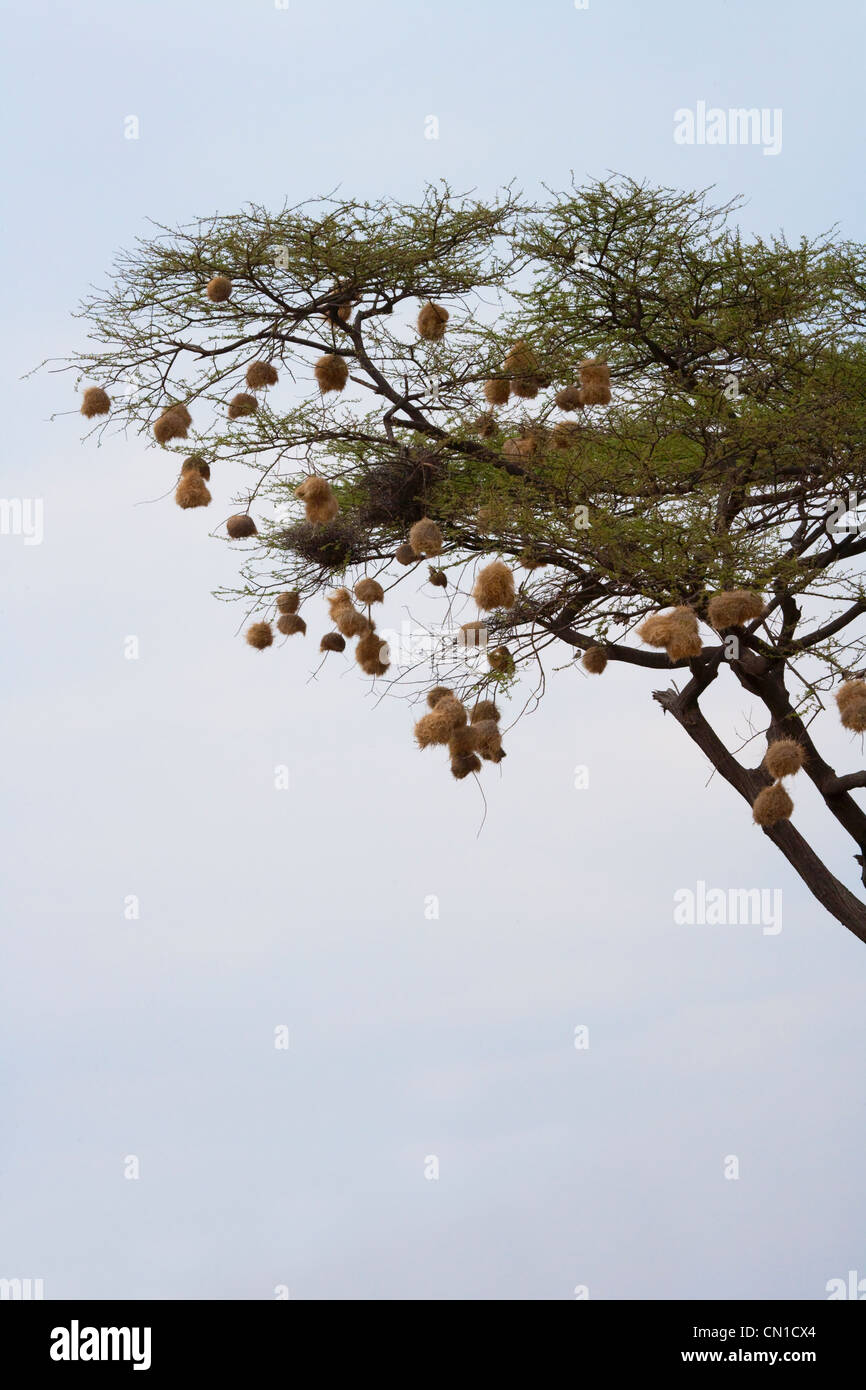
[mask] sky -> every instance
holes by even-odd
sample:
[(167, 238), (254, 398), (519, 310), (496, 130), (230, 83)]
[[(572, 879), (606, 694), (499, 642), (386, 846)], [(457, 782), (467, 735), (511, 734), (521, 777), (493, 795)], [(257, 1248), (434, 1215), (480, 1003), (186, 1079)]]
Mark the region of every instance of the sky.
[[(345, 196), (415, 198), (430, 179), (487, 196), (512, 178), (527, 195), (609, 173), (747, 198), (739, 220), (748, 233), (864, 237), (861, 134), (851, 96), (862, 86), (863, 12), (852, 3), (767, 0), (697, 7), (682, 0), (440, 4), (166, 0), (131, 7), (90, 0), (48, 11), (12, 0), (6, 16), (2, 496), (43, 503), (43, 543), (0, 534), (3, 758), (0, 972), (0, 1279), (42, 1278), (46, 1298), (502, 1300), (825, 1298), (828, 1280), (865, 1272), (863, 946), (822, 910), (651, 694), (659, 677), (622, 666), (590, 679), (564, 657), (540, 708), (510, 730), (507, 762), (484, 773), (487, 820), (473, 779), (457, 784), (413, 748), (411, 706), (374, 697), (346, 661), (313, 679), (314, 644), (254, 654), (236, 633), (243, 613), (211, 596), (236, 573), (237, 553), (210, 536), (207, 514), (147, 503), (171, 487), (170, 461), (139, 437), (84, 444), (72, 374), (27, 371), (84, 345), (86, 326), (70, 312), (152, 220), (168, 226), (254, 202), (274, 208), (338, 188)], [(674, 895), (698, 885), (781, 893), (781, 927), (677, 924)], [(781, 147), (676, 142), (675, 113), (699, 105), (781, 111)], [(852, 859), (807, 785), (794, 787), (795, 822), (853, 888)], [(749, 701), (718, 682), (705, 704), (733, 744), (748, 727)], [(838, 771), (856, 769), (862, 752), (828, 714), (819, 735)]]

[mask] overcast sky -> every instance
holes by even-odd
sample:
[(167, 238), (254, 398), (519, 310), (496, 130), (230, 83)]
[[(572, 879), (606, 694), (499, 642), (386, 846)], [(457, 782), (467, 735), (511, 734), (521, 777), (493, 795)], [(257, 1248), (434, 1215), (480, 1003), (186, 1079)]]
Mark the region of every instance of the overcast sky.
[[(570, 668), (552, 678), (542, 708), (510, 732), (507, 762), (485, 771), (486, 825), (477, 789), (413, 748), (409, 705), (375, 701), (349, 661), (336, 658), (314, 683), (315, 638), (259, 655), (235, 636), (242, 613), (210, 596), (235, 575), (238, 554), (209, 535), (209, 514), (141, 504), (171, 486), (172, 462), (138, 438), (83, 446), (72, 375), (20, 376), (42, 358), (82, 346), (85, 329), (69, 310), (146, 227), (341, 189), (348, 197), (416, 196), (430, 178), (489, 194), (513, 177), (526, 193), (609, 172), (747, 197), (746, 231), (863, 236), (862, 138), (851, 95), (862, 87), (863, 22), (854, 3), (603, 0), (463, 3), (152, 0), (145, 6), (89, 0), (47, 9), (18, 1), (7, 10), (5, 208), (2, 496), (44, 502), (44, 543), (2, 534), (3, 722), (0, 1231), (0, 1278), (43, 1278), (46, 1297), (272, 1298), (280, 1285), (294, 1298), (571, 1299), (580, 1285), (594, 1298), (816, 1298), (852, 1268), (864, 1276), (864, 946), (816, 906), (733, 793), (650, 698), (659, 676), (614, 666), (598, 681)], [(697, 885), (782, 890), (782, 929), (675, 924), (674, 893)], [(782, 111), (781, 148), (676, 143), (674, 113), (699, 105)], [(804, 785), (795, 785), (795, 821), (853, 887), (851, 854)], [(731, 739), (745, 730), (749, 704), (726, 687), (707, 700)], [(821, 736), (841, 772), (863, 758), (829, 715)], [(274, 788), (275, 766), (288, 767), (288, 790)]]

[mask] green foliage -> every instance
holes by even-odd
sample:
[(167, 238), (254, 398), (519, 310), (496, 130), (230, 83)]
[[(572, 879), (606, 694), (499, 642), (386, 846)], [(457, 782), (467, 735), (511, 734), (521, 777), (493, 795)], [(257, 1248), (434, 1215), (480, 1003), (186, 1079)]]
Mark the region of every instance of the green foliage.
[[(736, 225), (737, 204), (715, 207), (706, 197), (617, 179), (551, 194), (543, 206), (527, 206), (508, 188), (492, 203), (430, 187), (419, 204), (325, 200), (271, 214), (258, 207), (156, 235), (119, 259), (110, 287), (81, 306), (92, 345), (70, 362), (83, 382), (105, 386), (115, 403), (110, 420), (95, 427), (149, 431), (169, 399), (187, 403), (197, 430), (177, 453), (197, 452), (215, 464), (241, 462), (253, 469), (256, 501), (275, 504), (283, 521), (266, 524), (242, 576), (241, 594), (269, 594), (288, 579), (309, 596), (344, 572), (386, 566), (413, 521), (427, 513), (443, 526), (450, 569), (481, 555), (544, 559), (543, 568), (526, 569), (516, 609), (496, 621), (517, 655), (537, 655), (539, 641), (626, 643), (642, 615), (669, 604), (690, 604), (703, 616), (708, 595), (728, 587), (753, 587), (770, 596), (778, 616), (788, 598), (839, 604), (863, 593), (856, 561), (866, 546), (859, 536), (829, 535), (824, 522), (835, 498), (863, 489), (866, 451), (863, 248), (824, 237), (799, 243), (745, 236)], [(502, 374), (507, 352), (521, 338), (532, 347), (543, 386), (534, 399), (511, 399), (482, 434), (485, 378)], [(553, 401), (558, 389), (575, 384), (586, 357), (609, 362), (613, 403), (563, 416)], [(250, 419), (229, 423), (225, 410), (251, 360), (274, 361), (281, 378)], [(293, 494), (296, 483), (311, 470), (330, 478), (342, 510), (318, 537)], [(321, 398), (312, 376), (313, 363), (325, 351), (343, 354), (351, 372), (345, 396)], [(431, 298), (451, 315), (441, 342), (423, 342), (413, 328), (419, 307)], [(794, 640), (790, 623), (749, 637), (764, 651), (788, 652)], [(225, 303), (211, 304), (203, 289), (216, 272), (232, 279), (232, 295)], [(837, 634), (818, 644), (830, 672), (845, 666)], [(531, 456), (516, 458), (511, 440), (529, 430), (538, 442)], [(550, 431), (563, 420), (578, 425), (566, 447), (556, 449)]]

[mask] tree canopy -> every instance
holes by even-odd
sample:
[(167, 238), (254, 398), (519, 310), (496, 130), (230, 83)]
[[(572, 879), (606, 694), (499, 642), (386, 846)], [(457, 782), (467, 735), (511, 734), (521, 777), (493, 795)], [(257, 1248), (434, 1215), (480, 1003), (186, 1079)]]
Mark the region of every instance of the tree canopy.
[[(330, 652), (354, 637), (361, 675), (435, 687), (418, 743), (448, 743), (455, 776), (501, 757), (495, 704), (523, 671), (568, 648), (595, 675), (613, 661), (681, 675), (655, 697), (753, 809), (756, 820), (827, 909), (866, 942), (866, 903), (833, 875), (795, 827), (783, 781), (801, 766), (866, 864), (866, 816), (851, 792), (866, 785), (866, 771), (837, 775), (813, 742), (813, 719), (834, 693), (846, 728), (866, 730), (862, 642), (866, 595), (859, 563), (866, 537), (848, 514), (863, 480), (866, 437), (865, 250), (830, 233), (814, 239), (744, 236), (736, 223), (740, 204), (617, 178), (553, 193), (532, 205), (508, 187), (490, 201), (430, 186), (418, 204), (322, 199), (273, 213), (257, 207), (158, 232), (119, 258), (107, 288), (83, 302), (89, 346), (65, 362), (87, 387), (83, 409), (97, 431), (132, 428), (174, 455), (180, 506), (207, 506), (227, 460), (247, 465), (252, 479), (227, 527), (242, 551), (237, 590), (255, 620), (247, 634), (251, 646), (270, 646), (273, 619), (286, 635), (304, 632), (304, 603), (329, 594)], [(380, 596), (364, 580), (380, 585), (386, 609), (397, 586), (441, 592), (442, 622), (421, 669), (400, 670), (376, 638)], [(734, 681), (766, 708), (768, 752), (749, 768), (726, 747), (700, 708), (701, 694), (720, 676)]]

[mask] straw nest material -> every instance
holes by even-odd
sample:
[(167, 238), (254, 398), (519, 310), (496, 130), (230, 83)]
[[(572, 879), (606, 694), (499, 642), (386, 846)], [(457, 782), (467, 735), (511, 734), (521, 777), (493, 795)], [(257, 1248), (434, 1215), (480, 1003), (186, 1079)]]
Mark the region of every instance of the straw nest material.
[(708, 620), (715, 630), (719, 631), (738, 626), (761, 617), (764, 613), (765, 605), (763, 597), (756, 592), (745, 590), (733, 590), (715, 594), (709, 601), (707, 612)]
[(84, 390), (80, 412), (84, 417), (91, 418), (110, 413), (111, 405), (110, 398), (104, 389), (97, 387), (91, 387)]
[(414, 523), (409, 532), (409, 543), (416, 556), (421, 556), (429, 558), (437, 556), (442, 552), (444, 544), (441, 530), (437, 523), (429, 518), (425, 517)]
[(228, 412), (228, 418), (232, 420), (249, 417), (255, 414), (258, 409), (258, 403), (255, 397), (251, 394), (244, 392), (235, 395), (229, 403)]
[(216, 275), (209, 282), (206, 287), (206, 294), (211, 301), (217, 303), (222, 303), (229, 299), (232, 291), (232, 283), (230, 279), (223, 275)]
[(195, 470), (206, 480), (210, 480), (211, 472), (209, 464), (204, 460), (197, 456), (190, 456), (183, 462), (181, 470), (182, 474)]
[(200, 472), (195, 467), (182, 473), (177, 485), (175, 493), (175, 500), (178, 506), (185, 510), (209, 505), (212, 499), (211, 494)]
[(442, 306), (428, 301), (420, 310), (417, 320), (417, 331), (422, 338), (429, 341), (437, 341), (443, 339), (449, 316), (448, 311)]
[(515, 662), (512, 654), (507, 647), (501, 645), (488, 650), (487, 655), (488, 663), (492, 670), (499, 674), (510, 675), (515, 671)]
[(322, 394), (330, 392), (341, 392), (347, 383), (349, 372), (348, 367), (343, 357), (335, 354), (328, 354), (318, 359), (314, 368), (315, 377)]
[(483, 389), (486, 400), (493, 406), (502, 406), (508, 404), (511, 388), (510, 380), (503, 378), (494, 378), (485, 381)]
[(182, 439), (187, 437), (191, 420), (188, 410), (183, 405), (174, 405), (167, 408), (154, 423), (153, 430), (157, 442), (163, 445), (176, 438)]
[(272, 645), (274, 638), (270, 622), (259, 621), (252, 624), (245, 633), (247, 643), (257, 649), (262, 650)]
[(516, 594), (514, 575), (504, 562), (498, 560), (492, 562), (478, 572), (472, 594), (479, 608), (483, 611), (489, 611), (498, 608), (509, 608), (514, 605)]
[(355, 651), (356, 660), (366, 674), (376, 676), (384, 674), (387, 670), (390, 664), (386, 642), (378, 636), (372, 628), (367, 634), (361, 637), (357, 644)]
[(571, 385), (564, 388), (557, 393), (555, 397), (555, 403), (562, 411), (571, 412), (580, 409), (583, 405), (583, 398), (581, 390), (578, 386)]
[(355, 596), (359, 601), (368, 605), (384, 602), (384, 590), (381, 584), (376, 580), (365, 576), (357, 582), (354, 587)]
[(579, 369), (581, 398), (577, 404), (580, 406), (607, 405), (611, 399), (609, 367), (604, 363), (588, 359), (581, 363)]
[(781, 782), (777, 781), (759, 792), (753, 804), (753, 818), (756, 824), (763, 827), (769, 827), (781, 821), (790, 820), (793, 809), (793, 802)]
[(604, 649), (600, 646), (590, 646), (583, 654), (582, 661), (583, 666), (590, 674), (602, 674), (608, 663), (608, 658)]
[(257, 360), (249, 365), (245, 375), (246, 383), (251, 390), (255, 391), (276, 384), (278, 380), (278, 373), (276, 368), (268, 362)]
[(296, 590), (284, 592), (278, 595), (276, 601), (276, 607), (278, 612), (282, 614), (293, 614), (297, 612), (300, 601), (300, 593)]
[(320, 652), (324, 653), (333, 651), (336, 652), (342, 652), (345, 650), (346, 642), (344, 637), (338, 632), (330, 632), (323, 635), (320, 642)]
[(781, 739), (770, 743), (764, 758), (764, 765), (769, 774), (775, 779), (795, 775), (803, 766), (805, 759), (805, 749), (798, 741), (791, 739)]
[(860, 679), (854, 679), (844, 682), (835, 695), (841, 722), (845, 728), (858, 733), (866, 732), (866, 682)]
[(257, 528), (253, 518), (246, 514), (237, 514), (227, 519), (226, 528), (230, 538), (235, 539), (246, 538), (257, 534)]

